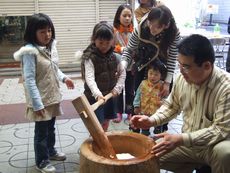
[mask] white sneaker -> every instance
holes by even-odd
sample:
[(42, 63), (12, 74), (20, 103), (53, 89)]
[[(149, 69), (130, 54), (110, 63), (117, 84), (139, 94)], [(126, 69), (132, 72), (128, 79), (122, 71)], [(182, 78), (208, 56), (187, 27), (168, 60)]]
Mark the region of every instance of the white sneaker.
[(50, 160), (61, 161), (62, 161), (66, 160), (66, 156), (65, 153), (59, 152), (58, 152), (54, 155), (49, 157)]
[(55, 167), (51, 165), (49, 161), (42, 161), (40, 165), (35, 167), (37, 168), (36, 169), (40, 171), (42, 173), (55, 173), (56, 172), (56, 168)]

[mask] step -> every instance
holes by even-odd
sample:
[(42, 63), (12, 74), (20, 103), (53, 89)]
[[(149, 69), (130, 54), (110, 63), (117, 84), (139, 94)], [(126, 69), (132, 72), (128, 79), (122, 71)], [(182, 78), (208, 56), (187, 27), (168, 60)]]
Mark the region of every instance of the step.
[[(0, 68), (0, 76), (20, 76), (21, 74), (21, 68), (14, 67), (12, 68)], [(66, 65), (60, 65), (60, 69), (61, 69), (63, 73), (80, 72), (81, 70), (80, 66), (78, 65), (80, 64), (70, 64)]]

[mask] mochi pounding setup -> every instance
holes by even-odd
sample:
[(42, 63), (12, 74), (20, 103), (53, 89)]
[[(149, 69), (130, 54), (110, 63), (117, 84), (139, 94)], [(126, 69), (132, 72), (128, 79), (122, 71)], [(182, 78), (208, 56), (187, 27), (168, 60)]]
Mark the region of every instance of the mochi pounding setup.
[[(91, 106), (85, 95), (83, 95), (72, 101), (75, 108), (79, 114), (82, 120), (89, 132), (92, 137), (88, 139), (81, 145), (80, 152), (80, 173), (93, 173), (99, 171), (103, 172), (102, 170), (108, 171), (111, 173), (119, 173), (119, 171), (125, 169), (127, 173), (130, 173), (136, 170), (141, 169), (146, 173), (160, 173), (159, 165), (157, 160), (153, 154), (151, 154), (151, 149), (155, 142), (150, 138), (140, 134), (128, 132), (112, 132), (112, 135), (105, 133), (94, 112), (98, 107), (104, 103), (103, 99), (98, 101)], [(110, 99), (113, 95), (111, 93), (105, 96), (106, 100)], [(146, 165), (144, 169), (142, 165)], [(140, 165), (138, 168), (138, 163)]]

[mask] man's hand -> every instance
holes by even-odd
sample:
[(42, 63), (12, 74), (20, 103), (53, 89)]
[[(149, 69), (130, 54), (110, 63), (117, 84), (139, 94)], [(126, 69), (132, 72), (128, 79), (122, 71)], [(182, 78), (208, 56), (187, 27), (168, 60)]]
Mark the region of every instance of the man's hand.
[(134, 115), (130, 120), (131, 127), (135, 129), (135, 128), (150, 129), (148, 128), (152, 127), (153, 122), (151, 120), (148, 116), (144, 115)]
[(157, 134), (153, 137), (159, 138), (159, 142), (152, 148), (152, 152), (156, 157), (160, 157), (170, 152), (176, 148), (177, 147), (183, 144), (183, 142), (182, 135), (178, 134), (172, 134), (164, 133), (160, 133), (162, 134)]

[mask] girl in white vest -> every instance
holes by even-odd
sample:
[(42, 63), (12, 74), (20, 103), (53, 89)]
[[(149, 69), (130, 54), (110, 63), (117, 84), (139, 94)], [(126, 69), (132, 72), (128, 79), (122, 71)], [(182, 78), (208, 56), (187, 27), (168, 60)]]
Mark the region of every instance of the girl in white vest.
[(60, 106), (61, 99), (61, 95), (59, 81), (63, 81), (69, 89), (74, 89), (74, 84), (72, 80), (62, 73), (58, 66), (58, 55), (56, 47), (55, 34), (55, 30), (51, 19), (45, 14), (40, 13), (32, 16), (28, 21), (24, 37), (25, 45), (13, 54), (16, 61), (21, 61), (22, 73), (23, 80), (25, 91), (27, 107), (26, 112), (26, 117), (30, 120), (35, 122), (35, 126), (34, 145), (36, 168), (43, 173), (52, 173), (56, 171), (55, 167), (51, 165), (49, 160), (57, 160), (62, 161), (66, 159), (65, 154), (57, 151), (54, 147), (55, 143), (55, 118), (63, 113)]

